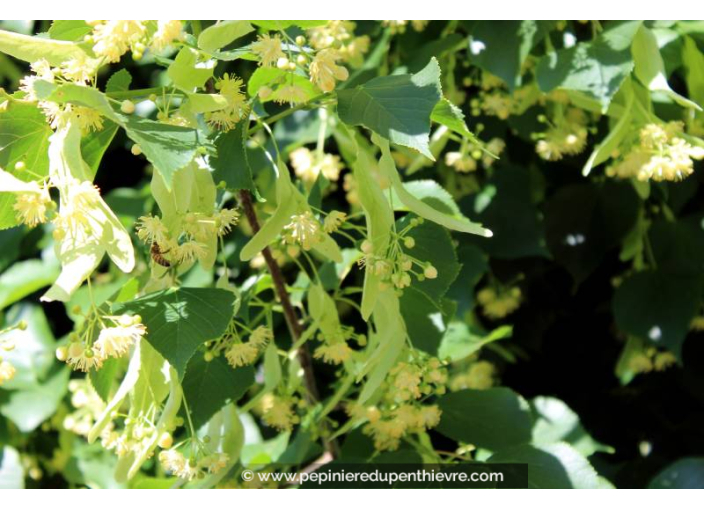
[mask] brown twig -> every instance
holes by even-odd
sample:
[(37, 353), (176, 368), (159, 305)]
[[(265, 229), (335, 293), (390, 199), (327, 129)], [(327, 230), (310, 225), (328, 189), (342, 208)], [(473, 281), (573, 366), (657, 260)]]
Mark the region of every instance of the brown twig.
[[(271, 253), (270, 247), (265, 247), (262, 251), (265, 261), (272, 277), (276, 293), (281, 303), (285, 320), (294, 343), (299, 339), (302, 333), (302, 328), (286, 287), (284, 277), (278, 264)], [(312, 404), (319, 402), (320, 398), (313, 369), (312, 360), (308, 346), (304, 343), (297, 351), (298, 360), (303, 370), (308, 402)], [(260, 230), (260, 226), (253, 203), (251, 193), (247, 190), (240, 190), (239, 199), (251, 228), (255, 234)], [(323, 441), (326, 449), (331, 455), (337, 457), (339, 452), (336, 442), (323, 437)]]

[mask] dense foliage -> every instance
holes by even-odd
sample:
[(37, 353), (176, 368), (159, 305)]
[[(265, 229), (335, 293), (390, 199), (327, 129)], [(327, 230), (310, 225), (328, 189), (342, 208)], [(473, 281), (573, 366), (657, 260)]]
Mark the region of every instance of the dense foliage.
[(704, 375), (703, 357), (704, 194), (698, 160), (704, 159), (704, 26), (703, 22), (261, 21), (92, 20), (2, 23), (0, 34), (0, 244), (0, 485), (40, 487), (248, 487), (239, 475), (243, 468), (292, 471), (313, 462), (527, 462), (531, 486), (586, 488), (704, 486)]

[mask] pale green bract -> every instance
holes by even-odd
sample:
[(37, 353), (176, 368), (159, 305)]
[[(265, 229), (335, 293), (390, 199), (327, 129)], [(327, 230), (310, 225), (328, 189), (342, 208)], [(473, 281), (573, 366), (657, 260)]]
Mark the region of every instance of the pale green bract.
[(79, 286), (91, 275), (106, 252), (122, 272), (129, 273), (135, 266), (135, 257), (131, 240), (127, 231), (101, 197), (97, 196), (95, 202), (84, 208), (71, 202), (77, 185), (92, 186), (89, 169), (81, 157), (80, 146), (80, 131), (77, 125), (70, 121), (65, 126), (57, 130), (51, 138), (49, 152), (51, 181), (60, 191), (60, 211), (76, 207), (80, 209), (75, 213), (90, 225), (87, 229), (67, 229), (63, 238), (56, 242), (55, 249), (57, 257), (62, 265), (62, 271), (54, 284), (42, 297), (42, 301), (67, 301)]

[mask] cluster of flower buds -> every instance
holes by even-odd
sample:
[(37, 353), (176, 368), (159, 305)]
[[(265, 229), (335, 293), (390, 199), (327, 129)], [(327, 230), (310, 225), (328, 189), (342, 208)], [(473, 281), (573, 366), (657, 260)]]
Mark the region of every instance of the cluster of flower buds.
[(207, 342), (204, 356), (206, 361), (211, 361), (216, 357), (224, 353), (228, 363), (234, 368), (250, 365), (254, 363), (263, 352), (266, 347), (274, 339), (273, 332), (270, 328), (263, 326), (259, 326), (249, 333), (249, 337), (247, 341), (243, 340), (237, 328), (235, 321), (231, 321), (226, 330), (220, 338)]
[(438, 359), (422, 355), (418, 355), (407, 362), (399, 362), (390, 372), (383, 385), (384, 395), (376, 405), (367, 407), (354, 403), (347, 406), (347, 412), (352, 418), (368, 422), (363, 428), (363, 433), (373, 438), (376, 450), (394, 450), (399, 447), (401, 439), (406, 435), (436, 427), (440, 420), (441, 412), (437, 405), (425, 405), (421, 401), (424, 397), (432, 394), (441, 396), (446, 390), (447, 372)]
[(501, 319), (514, 312), (520, 306), (522, 295), (520, 288), (516, 287), (504, 288), (487, 287), (478, 292), (477, 299), (480, 305), (482, 305), (484, 315), (491, 319)]
[(376, 253), (373, 241), (367, 239), (361, 243), (361, 250), (364, 254), (359, 263), (367, 268), (371, 273), (381, 278), (381, 288), (393, 287), (399, 290), (410, 286), (412, 282), (411, 275), (415, 276), (418, 281), (437, 278), (439, 271), (431, 264), (417, 259), (403, 249), (412, 250), (415, 246), (415, 239), (409, 235), (413, 228), (425, 222), (421, 216), (410, 220), (407, 226), (398, 232), (392, 232), (392, 236), (385, 253), (381, 254)]
[[(18, 330), (23, 331), (27, 329), (27, 323), (23, 319), (16, 324), (0, 331), (0, 350), (7, 352), (14, 350), (15, 346), (14, 340), (6, 339), (2, 339), (1, 337), (14, 330)], [(0, 386), (14, 378), (16, 371), (15, 367), (10, 362), (5, 360), (0, 355)]]

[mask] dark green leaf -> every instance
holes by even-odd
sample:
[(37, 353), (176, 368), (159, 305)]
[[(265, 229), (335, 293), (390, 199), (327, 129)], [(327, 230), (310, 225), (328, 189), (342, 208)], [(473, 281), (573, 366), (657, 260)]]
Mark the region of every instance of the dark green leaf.
[[(48, 175), (49, 166), (48, 155), (49, 137), (52, 133), (44, 115), (35, 105), (13, 101), (8, 101), (4, 110), (0, 110), (0, 167), (21, 180), (26, 181), (42, 179)], [(16, 226), (18, 224), (13, 206), (15, 202), (15, 195), (10, 193), (0, 193), (0, 230)], [(17, 162), (25, 163), (25, 169), (17, 172), (14, 167)]]
[(342, 90), (338, 92), (338, 113), (342, 121), (350, 125), (362, 125), (394, 143), (412, 148), (434, 160), (429, 148), (430, 117), (435, 106), (441, 98), (440, 75), (440, 68), (434, 57), (423, 70), (413, 75), (395, 75), (375, 78), (353, 89)]
[(236, 402), (254, 382), (254, 370), (250, 367), (232, 368), (222, 356), (218, 356), (208, 363), (200, 353), (192, 357), (189, 362), (182, 383), (184, 394), (194, 427), (198, 429), (226, 404), (231, 401)]
[(147, 329), (147, 340), (179, 373), (183, 377), (187, 364), (199, 346), (206, 341), (220, 337), (232, 318), (235, 296), (232, 292), (220, 289), (194, 288), (179, 288), (154, 293), (130, 302), (113, 305), (113, 312), (117, 314), (127, 313), (140, 314)]
[(633, 69), (634, 65), (631, 53), (631, 43), (641, 25), (640, 21), (610, 22), (604, 31), (594, 41), (578, 43), (575, 47), (563, 49), (547, 55), (540, 60), (537, 69), (538, 85), (545, 92), (558, 88), (582, 92), (594, 99), (598, 100), (604, 111), (625, 79)]
[(637, 220), (640, 201), (630, 182), (608, 181), (602, 185), (597, 185), (586, 183), (567, 186), (557, 191), (545, 206), (545, 220), (547, 243), (554, 258), (568, 269), (577, 282), (581, 282), (599, 265), (606, 254), (617, 246), (620, 242), (633, 227)]
[(552, 23), (544, 21), (522, 20), (524, 21), (480, 21), (475, 24), (470, 37), (470, 61), (481, 68), (502, 79), (511, 90), (521, 85), (521, 69), (524, 62), (534, 45), (538, 43), (551, 27)]
[(618, 327), (623, 331), (668, 348), (679, 358), (681, 354), (681, 347), (689, 329), (690, 322), (698, 310), (702, 291), (702, 276), (677, 276), (658, 269), (654, 271), (644, 271), (631, 276), (620, 285), (613, 298), (613, 312)]
[(704, 488), (704, 458), (700, 457), (690, 457), (676, 461), (662, 471), (652, 479), (648, 486), (649, 489), (699, 489)]
[(485, 390), (464, 390), (447, 394), (437, 400), (442, 412), (441, 420), (437, 430), (443, 434), (457, 441), (470, 444), (493, 451), (499, 451), (516, 445), (531, 442), (531, 420), (530, 410), (526, 401), (508, 388), (493, 388)]
[(232, 191), (244, 189), (254, 191), (254, 185), (245, 145), (246, 129), (246, 122), (241, 122), (236, 125), (235, 129), (219, 134), (214, 143), (216, 150), (216, 155), (210, 157), (210, 164), (213, 169), (213, 178), (216, 183), (224, 181), (228, 189)]
[(546, 489), (593, 489), (604, 488), (605, 485), (589, 462), (574, 449), (565, 443), (556, 443), (556, 444), (540, 446), (521, 445), (507, 450), (503, 450), (495, 454), (489, 459), (489, 463), (513, 463), (528, 464), (528, 480), (529, 488)]

